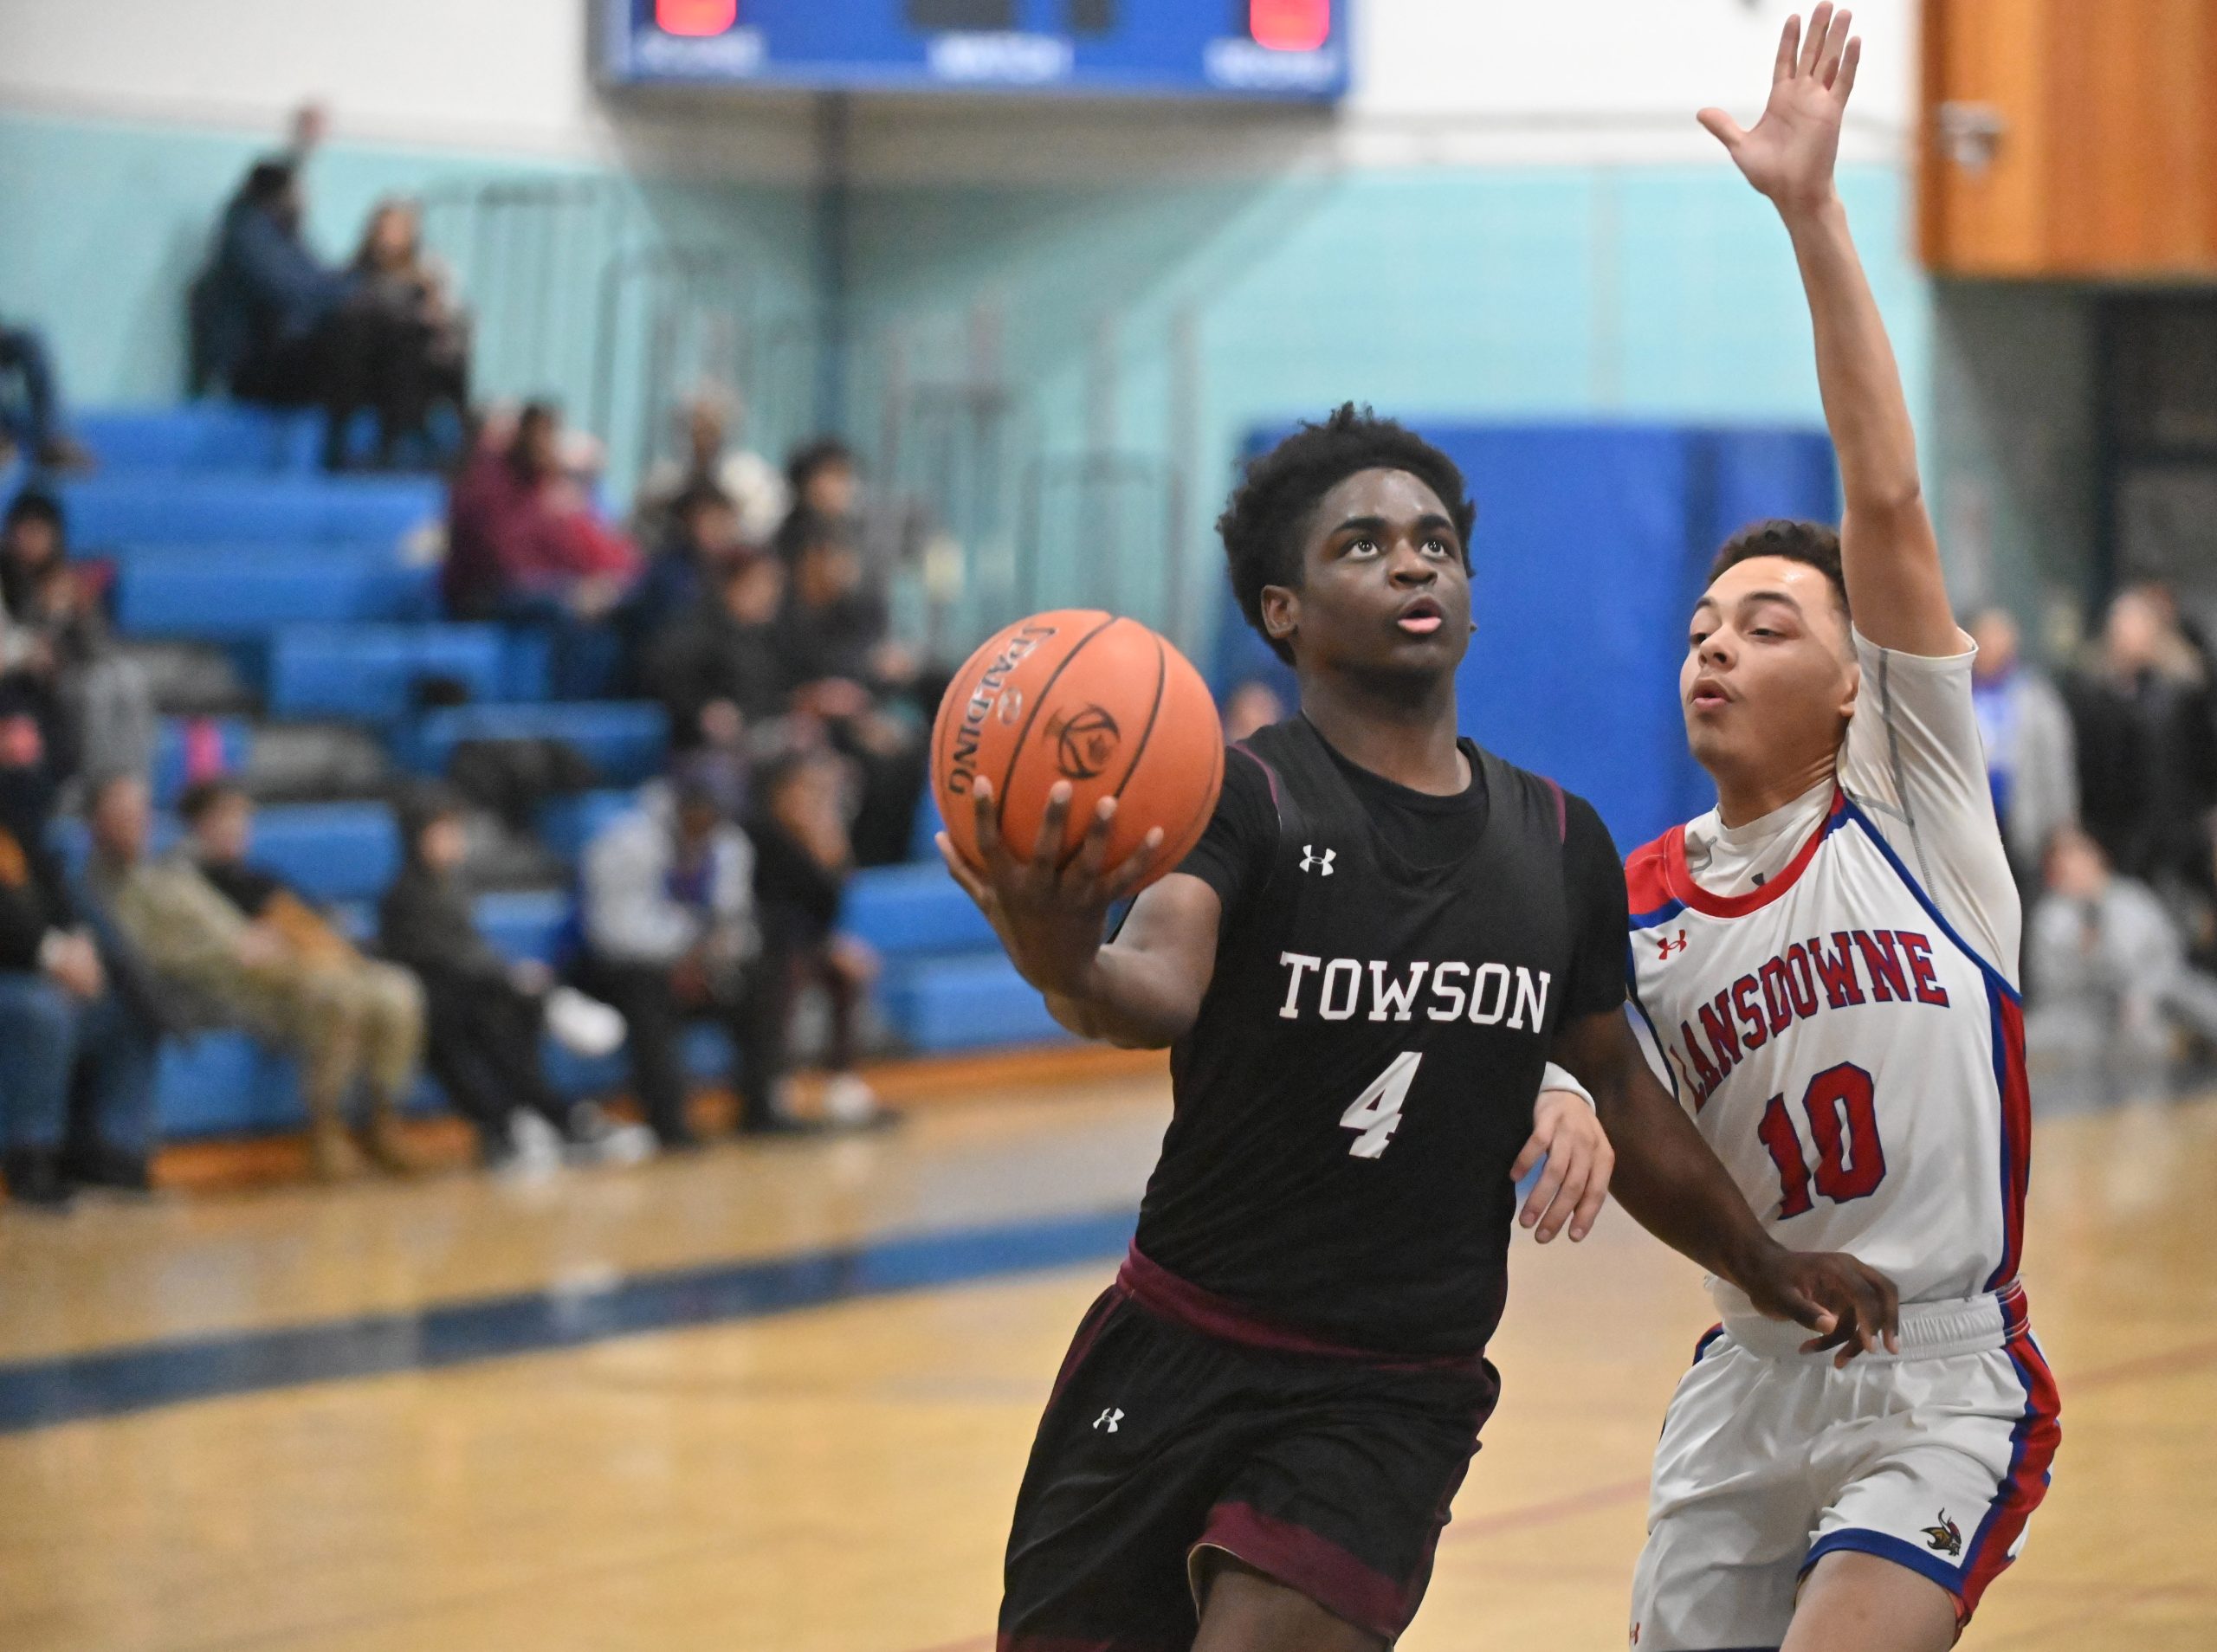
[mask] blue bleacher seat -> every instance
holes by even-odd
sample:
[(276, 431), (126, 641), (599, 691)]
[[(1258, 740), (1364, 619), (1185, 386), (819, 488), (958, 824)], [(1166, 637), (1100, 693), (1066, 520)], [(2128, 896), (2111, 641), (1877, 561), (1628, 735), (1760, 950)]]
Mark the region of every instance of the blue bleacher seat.
[(378, 803), (309, 803), (266, 807), (255, 812), (250, 860), (286, 880), (313, 901), (327, 902), (372, 900), (384, 892), (399, 869), (401, 856), (398, 832), (391, 810)]
[(289, 717), (338, 717), (377, 723), (398, 723), (414, 709), (416, 687), (427, 680), (443, 678), (458, 681), (474, 698), (496, 698), (509, 683), (509, 666), (503, 632), (496, 626), (425, 623), (404, 625), (288, 626), (274, 633), (269, 648), (267, 698), (272, 713)]
[(132, 552), (117, 558), (116, 613), (119, 629), (129, 635), (220, 640), (254, 638), (288, 624), (372, 623), (430, 618), (437, 611), (436, 569), (402, 566), (381, 547), (366, 555), (340, 547), (301, 547), (223, 551), (192, 548)]
[(885, 1012), (910, 1048), (923, 1053), (939, 1053), (992, 1046), (1067, 1040), (1070, 1036), (1051, 1017), (1039, 993), (1024, 982), (1004, 955), (995, 951), (963, 957), (933, 958), (889, 965), (880, 990)]
[(953, 881), (935, 855), (931, 864), (866, 868), (855, 874), (847, 892), (843, 926), (889, 958), (991, 948), (997, 943), (990, 925), (977, 907)]
[(275, 473), (313, 463), (323, 424), (320, 412), (279, 410), (223, 402), (204, 402), (187, 405), (87, 411), (74, 418), (74, 432), (97, 456), (107, 472), (184, 471), (204, 473)]
[(436, 482), (420, 478), (356, 478), (102, 473), (66, 483), (61, 490), (74, 544), (91, 552), (129, 543), (206, 545), (370, 544), (391, 546), (443, 513), (443, 497)]
[(553, 800), (541, 807), (536, 824), (539, 838), (550, 850), (566, 860), (575, 861), (591, 840), (612, 821), (632, 807), (637, 795), (632, 789), (600, 789)]
[(529, 705), (472, 705), (427, 713), (419, 724), (407, 760), (421, 773), (443, 773), (456, 745), (467, 739), (553, 739), (567, 743), (588, 759), (605, 785), (637, 784), (662, 772), (668, 748), (668, 718), (661, 706), (642, 702), (577, 702)]
[[(158, 727), (154, 763), (151, 778), (154, 803), (160, 808), (173, 807), (188, 784), (188, 720), (164, 719)], [(221, 773), (236, 774), (246, 764), (251, 746), (252, 731), (244, 720), (232, 716), (202, 720), (210, 729), (221, 756)]]

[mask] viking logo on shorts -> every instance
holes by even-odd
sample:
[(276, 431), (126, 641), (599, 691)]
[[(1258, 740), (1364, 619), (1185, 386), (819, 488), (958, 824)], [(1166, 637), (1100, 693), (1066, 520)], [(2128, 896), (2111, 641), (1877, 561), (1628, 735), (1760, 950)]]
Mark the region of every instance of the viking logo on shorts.
[(1923, 1528), (1923, 1533), (1928, 1540), (1928, 1547), (1933, 1552), (1945, 1554), (1951, 1558), (1960, 1558), (1962, 1552), (1963, 1541), (1959, 1526), (1950, 1520), (1943, 1508), (1940, 1513), (1937, 1525)]
[(1121, 744), (1121, 729), (1111, 713), (1099, 706), (1089, 706), (1066, 717), (1050, 721), (1046, 733), (1057, 742), (1057, 765), (1063, 775), (1073, 780), (1089, 780), (1105, 772)]

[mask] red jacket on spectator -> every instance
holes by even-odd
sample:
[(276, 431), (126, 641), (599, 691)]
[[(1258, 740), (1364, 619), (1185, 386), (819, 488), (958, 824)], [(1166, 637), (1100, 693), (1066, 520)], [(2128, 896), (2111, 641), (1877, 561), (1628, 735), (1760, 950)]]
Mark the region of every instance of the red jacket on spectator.
[(541, 460), (531, 434), (520, 429), (513, 444), (490, 443), (478, 450), (452, 487), (449, 507), (449, 545), (442, 582), (449, 610), (462, 614), (491, 612), (510, 598), (563, 595), (581, 581), (596, 578), (629, 582), (639, 571), (640, 557), (630, 540), (594, 517), (587, 494), (554, 466)]

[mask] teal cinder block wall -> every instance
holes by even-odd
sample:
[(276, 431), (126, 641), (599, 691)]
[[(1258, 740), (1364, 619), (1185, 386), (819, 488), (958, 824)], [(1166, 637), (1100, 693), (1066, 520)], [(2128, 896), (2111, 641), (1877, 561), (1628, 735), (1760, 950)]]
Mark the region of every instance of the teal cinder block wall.
[[(1497, 419), (1813, 425), (1821, 419), (1807, 314), (1789, 247), (1770, 210), (1721, 163), (1717, 167), (1356, 171), (1239, 183), (1046, 189), (900, 189), (866, 193), (856, 210), (856, 244), (869, 337), (910, 332), (910, 371), (956, 368), (961, 313), (984, 298), (1005, 316), (1005, 361), (1032, 444), (1046, 452), (1077, 453), (1089, 439), (1088, 393), (1105, 351), (1115, 362), (1115, 447), (1179, 460), (1193, 479), (1185, 536), (1195, 564), (1180, 587), (1154, 558), (1117, 571), (1119, 604), (1193, 642), (1206, 634), (1217, 589), (1207, 534), (1246, 434), (1354, 398), (1417, 422)], [(1929, 287), (1910, 257), (1909, 188), (1891, 169), (1852, 169), (1841, 181), (1917, 406), (1924, 404), (1930, 344)], [(1080, 601), (1102, 590), (1104, 546), (1079, 532), (1053, 545), (1032, 600)], [(1169, 455), (1173, 332), (1185, 314), (1198, 342), (1198, 452)], [(973, 629), (1018, 611), (1019, 601), (992, 588), (990, 558), (971, 593)], [(856, 360), (858, 405), (869, 402), (878, 365), (867, 349)], [(1176, 597), (1205, 590), (1208, 611)]]

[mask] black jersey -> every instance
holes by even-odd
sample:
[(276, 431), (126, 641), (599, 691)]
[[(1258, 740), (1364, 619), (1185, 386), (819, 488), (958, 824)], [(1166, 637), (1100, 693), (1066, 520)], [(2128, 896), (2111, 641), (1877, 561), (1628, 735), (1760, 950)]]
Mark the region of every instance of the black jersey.
[(1216, 973), (1194, 1026), (1173, 1050), (1174, 1115), (1147, 1190), (1128, 1275), (1203, 1321), (1228, 1307), (1244, 1323), (1294, 1333), (1321, 1345), (1412, 1358), (1479, 1352), (1501, 1317), (1514, 1206), (1511, 1165), (1526, 1140), (1553, 1033), (1565, 1019), (1622, 1005), (1626, 903), (1620, 861), (1591, 805), (1464, 741), (1473, 782), (1460, 797), (1430, 797), (1359, 769), (1299, 716), (1237, 747), (1209, 833), (1180, 869), (1211, 883), (1223, 904)]

